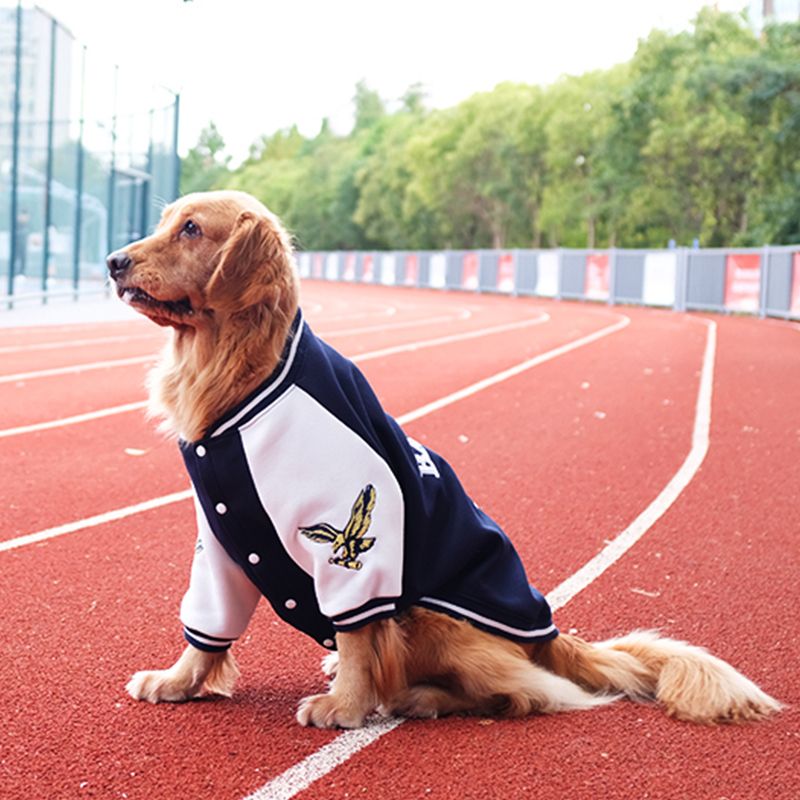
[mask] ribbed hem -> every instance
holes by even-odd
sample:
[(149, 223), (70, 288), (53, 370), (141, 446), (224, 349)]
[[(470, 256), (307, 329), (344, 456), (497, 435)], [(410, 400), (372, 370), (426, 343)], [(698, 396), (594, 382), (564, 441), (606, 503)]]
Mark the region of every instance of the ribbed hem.
[(185, 640), (194, 647), (203, 651), (210, 652), (223, 652), (229, 649), (234, 640), (215, 637), (210, 636), (184, 626), (183, 632)]

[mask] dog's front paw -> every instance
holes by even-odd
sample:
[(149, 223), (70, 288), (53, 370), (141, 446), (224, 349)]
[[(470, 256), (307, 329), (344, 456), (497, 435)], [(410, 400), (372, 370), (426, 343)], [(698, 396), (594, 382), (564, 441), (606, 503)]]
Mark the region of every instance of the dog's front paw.
[(321, 665), (322, 672), (327, 676), (333, 678), (335, 677), (338, 671), (339, 660), (339, 656), (338, 652), (331, 652), (322, 658)]
[(334, 694), (320, 694), (304, 698), (300, 703), (296, 717), (298, 722), (304, 726), (313, 726), (323, 728), (358, 728), (362, 726), (367, 712), (361, 709), (350, 708), (346, 705)]
[(160, 670), (156, 671), (141, 671), (134, 674), (126, 686), (126, 690), (134, 699), (147, 701), (151, 703), (168, 702), (179, 702), (191, 699), (191, 687), (187, 687), (183, 681), (176, 681), (170, 670)]

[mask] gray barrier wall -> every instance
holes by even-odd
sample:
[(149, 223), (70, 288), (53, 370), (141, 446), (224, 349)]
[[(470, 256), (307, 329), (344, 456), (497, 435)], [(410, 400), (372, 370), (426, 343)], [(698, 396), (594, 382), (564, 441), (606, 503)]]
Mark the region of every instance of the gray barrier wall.
[(301, 276), (326, 280), (550, 297), (555, 298), (665, 307), (680, 310), (706, 310), (800, 319), (800, 246), (751, 248), (643, 250), (486, 250), (367, 252), (301, 252), (297, 257)]

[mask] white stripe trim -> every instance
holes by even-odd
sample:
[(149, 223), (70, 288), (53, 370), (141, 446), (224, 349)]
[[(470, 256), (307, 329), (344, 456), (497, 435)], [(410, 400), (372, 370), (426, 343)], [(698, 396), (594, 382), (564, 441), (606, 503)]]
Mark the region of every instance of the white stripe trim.
[(279, 376), (272, 382), (238, 413), (232, 418), (217, 428), (210, 434), (212, 438), (220, 435), (227, 430), (238, 423), (239, 420), (248, 413), (266, 397), (279, 387), (286, 377), (294, 361), (297, 349), (304, 330), (305, 325), (303, 317), (301, 316), (297, 331), (292, 342), (289, 355)]
[(218, 639), (210, 638), (204, 635), (189, 629), (188, 627), (184, 626), (184, 632), (188, 637), (201, 643), (216, 647), (226, 647), (231, 645), (236, 639)]
[(554, 623), (545, 628), (524, 630), (509, 626), (449, 602), (430, 597), (422, 597), (419, 601), (436, 605), (454, 611), (458, 614), (514, 636), (525, 638), (539, 638), (552, 632), (556, 629)]
[(357, 622), (364, 620), (383, 612), (396, 610), (396, 603), (389, 603), (381, 606), (377, 606), (359, 614), (347, 618), (334, 621), (334, 626), (348, 625)]

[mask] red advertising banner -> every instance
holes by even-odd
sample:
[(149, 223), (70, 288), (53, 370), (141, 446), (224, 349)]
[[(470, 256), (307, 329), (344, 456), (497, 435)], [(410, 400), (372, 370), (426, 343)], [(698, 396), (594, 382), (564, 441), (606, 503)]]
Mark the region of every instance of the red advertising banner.
[(515, 285), (514, 253), (502, 253), (499, 259), (497, 277), (497, 290), (501, 292), (513, 292)]
[(356, 253), (349, 252), (345, 256), (343, 275), (343, 279), (346, 281), (354, 281), (355, 279)]
[(405, 272), (404, 277), (404, 284), (408, 286), (416, 286), (418, 279), (418, 274), (419, 266), (417, 254), (407, 254), (405, 260), (404, 268)]
[(795, 253), (793, 256), (792, 283), (790, 307), (790, 312), (796, 315), (800, 315), (800, 253)]
[(312, 278), (321, 278), (323, 274), (323, 255), (318, 253), (313, 256)]
[(478, 289), (478, 271), (479, 261), (477, 253), (466, 253), (463, 258), (462, 267), (462, 288), (467, 289)]
[(374, 257), (370, 254), (366, 254), (363, 256), (362, 269), (362, 282), (374, 282)]
[(725, 305), (727, 309), (742, 311), (757, 311), (759, 307), (761, 263), (760, 254), (735, 254), (727, 256), (726, 261)]
[(609, 299), (610, 275), (609, 258), (608, 254), (602, 253), (588, 254), (586, 258), (586, 265), (584, 295), (589, 299), (604, 300)]

